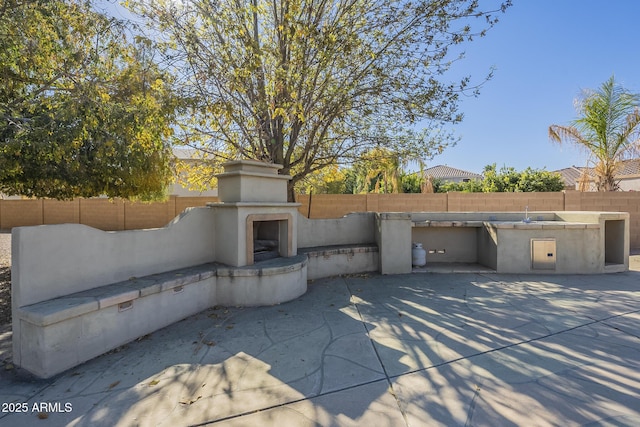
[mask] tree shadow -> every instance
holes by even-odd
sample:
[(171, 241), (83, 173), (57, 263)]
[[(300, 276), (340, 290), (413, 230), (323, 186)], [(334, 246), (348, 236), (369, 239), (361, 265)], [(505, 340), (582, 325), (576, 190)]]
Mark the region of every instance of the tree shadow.
[[(48, 414), (51, 421), (76, 425), (159, 424), (181, 425), (213, 422), (261, 412), (264, 420), (280, 416), (283, 411), (299, 420), (326, 418), (359, 420), (371, 406), (392, 408), (400, 415), (389, 389), (388, 380), (367, 334), (375, 326), (364, 325), (341, 277), (310, 284), (308, 293), (296, 300), (282, 305), (255, 308), (215, 307), (148, 335), (49, 380), (33, 380), (13, 374), (7, 388), (19, 390), (14, 398), (29, 402), (53, 400), (72, 404), (73, 412)], [(359, 393), (358, 401), (345, 404), (345, 395), (354, 392)], [(19, 420), (22, 415), (12, 414), (0, 422)], [(391, 416), (388, 424), (393, 425), (399, 418)]]
[(351, 281), (350, 287), (359, 287), (366, 320), (377, 325), (371, 335), (376, 346), (380, 344), (405, 354), (399, 360), (408, 368), (394, 367), (394, 360), (385, 360), (383, 349), (379, 352), (393, 380), (393, 387), (409, 423), (433, 425), (563, 425), (568, 421), (583, 424), (614, 420), (624, 424), (639, 419), (640, 373), (638, 328), (640, 321), (636, 297), (640, 291), (636, 272), (614, 275), (580, 276), (446, 275), (415, 275), (404, 278), (404, 285), (385, 295), (378, 292), (376, 287), (392, 286), (384, 277), (366, 283)]
[[(637, 296), (640, 291), (637, 271), (619, 274), (587, 276), (539, 276), (455, 274), (419, 274), (396, 276), (366, 275), (320, 280), (310, 285), (308, 293), (295, 301), (277, 306), (254, 308), (214, 307), (133, 342), (47, 381), (30, 381), (13, 375), (7, 389), (16, 390), (13, 400), (70, 402), (73, 412), (49, 414), (52, 421), (77, 425), (158, 424), (182, 425), (224, 421), (256, 424), (297, 423), (391, 425), (402, 423), (425, 425), (552, 425), (609, 422), (627, 424), (639, 417), (640, 375)], [(0, 422), (21, 421), (15, 413)]]

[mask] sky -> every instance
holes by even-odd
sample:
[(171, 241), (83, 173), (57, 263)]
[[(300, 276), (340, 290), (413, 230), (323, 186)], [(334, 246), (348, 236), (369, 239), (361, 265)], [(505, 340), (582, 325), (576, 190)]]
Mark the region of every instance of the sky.
[(465, 46), (466, 58), (457, 65), (457, 72), (481, 79), (491, 67), (495, 67), (494, 77), (482, 87), (480, 97), (463, 99), (459, 110), (464, 113), (464, 122), (452, 128), (460, 140), (456, 146), (428, 161), (428, 167), (442, 164), (481, 174), (485, 165), (496, 163), (498, 167), (510, 166), (520, 170), (527, 168), (555, 170), (571, 166), (585, 166), (588, 155), (576, 149), (551, 143), (548, 137), (548, 127), (553, 124), (566, 125), (577, 116), (573, 103), (583, 89), (596, 89), (613, 75), (617, 83), (634, 92), (640, 92), (640, 54), (638, 50), (640, 6), (640, 0), (513, 0), (513, 6), (500, 16), (500, 22), (483, 37)]

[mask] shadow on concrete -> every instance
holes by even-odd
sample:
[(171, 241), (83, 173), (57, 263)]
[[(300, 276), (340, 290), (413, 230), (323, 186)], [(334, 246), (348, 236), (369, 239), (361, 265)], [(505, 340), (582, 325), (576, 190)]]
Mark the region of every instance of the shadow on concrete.
[[(34, 380), (18, 372), (2, 375), (7, 390), (16, 391), (11, 395), (0, 392), (0, 399), (32, 402), (53, 400), (73, 405), (73, 412), (48, 414), (52, 421), (77, 425), (192, 425), (227, 420), (261, 411), (266, 420), (270, 419), (270, 410), (297, 405), (296, 416), (303, 419), (359, 419), (372, 405), (381, 408), (375, 419), (382, 420), (397, 405), (389, 390), (389, 381), (366, 331), (375, 330), (375, 325), (364, 325), (341, 278), (310, 285), (308, 294), (294, 301), (277, 306), (254, 308), (215, 307), (135, 341), (49, 380)], [(3, 420), (0, 413), (0, 422), (34, 421), (32, 416), (15, 414)], [(357, 401), (345, 404), (348, 400), (340, 396), (353, 391), (359, 394)], [(399, 420), (393, 415), (386, 424), (393, 425)], [(384, 349), (388, 358), (395, 352), (391, 349)], [(396, 359), (403, 355), (396, 351)]]
[[(591, 276), (533, 276), (525, 277), (498, 275), (418, 275), (389, 278), (379, 276), (366, 281), (348, 280), (349, 286), (357, 297), (366, 322), (377, 325), (371, 336), (392, 379), (395, 392), (408, 422), (425, 425), (523, 425), (566, 425), (568, 420), (582, 424), (602, 422), (631, 425), (640, 420), (640, 361), (639, 316), (637, 297), (640, 293), (637, 271), (622, 274)], [(404, 357), (385, 357), (386, 348), (405, 353)], [(384, 287), (394, 287), (393, 291), (379, 292)]]
[[(324, 279), (310, 284), (307, 295), (284, 305), (256, 308), (214, 307), (82, 365), (51, 380), (39, 381), (4, 372), (0, 401), (51, 402), (72, 403), (73, 412), (47, 414), (52, 423), (77, 425), (202, 425), (215, 422), (227, 425), (500, 425), (640, 425), (640, 308), (640, 272), (590, 276), (528, 276), (485, 274), (416, 274), (396, 276), (364, 275)], [(0, 414), (0, 425), (30, 425), (36, 418), (34, 414)]]

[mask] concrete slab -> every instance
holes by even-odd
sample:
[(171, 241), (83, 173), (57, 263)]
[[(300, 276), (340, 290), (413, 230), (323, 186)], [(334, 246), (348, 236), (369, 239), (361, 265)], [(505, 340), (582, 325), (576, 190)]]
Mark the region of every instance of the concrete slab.
[(63, 425), (75, 426), (300, 425), (346, 426), (367, 425), (383, 426), (588, 425), (640, 425), (640, 271), (592, 276), (534, 276), (487, 273), (447, 274), (357, 275), (310, 281), (306, 295), (286, 304), (257, 308), (215, 307), (135, 341), (49, 380), (36, 380), (11, 366), (10, 329), (0, 329), (0, 426)]

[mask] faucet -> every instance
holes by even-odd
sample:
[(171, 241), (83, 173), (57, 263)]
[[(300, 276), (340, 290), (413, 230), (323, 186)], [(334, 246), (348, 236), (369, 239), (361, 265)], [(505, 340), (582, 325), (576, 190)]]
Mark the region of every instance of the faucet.
[(523, 221), (525, 223), (530, 223), (531, 221), (531, 220), (528, 215), (528, 206), (525, 206), (525, 215)]

